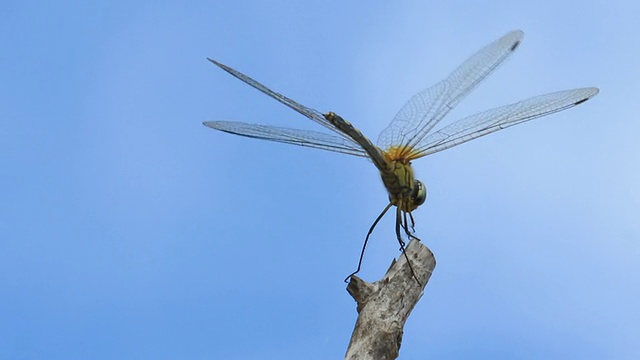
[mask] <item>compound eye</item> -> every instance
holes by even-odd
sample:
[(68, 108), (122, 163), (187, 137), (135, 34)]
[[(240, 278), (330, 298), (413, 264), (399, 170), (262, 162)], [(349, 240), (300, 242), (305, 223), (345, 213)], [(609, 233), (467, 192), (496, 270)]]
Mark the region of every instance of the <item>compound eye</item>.
[(415, 179), (414, 184), (414, 191), (412, 195), (413, 201), (416, 206), (419, 206), (423, 204), (426, 200), (427, 195), (427, 191), (426, 186), (420, 181)]

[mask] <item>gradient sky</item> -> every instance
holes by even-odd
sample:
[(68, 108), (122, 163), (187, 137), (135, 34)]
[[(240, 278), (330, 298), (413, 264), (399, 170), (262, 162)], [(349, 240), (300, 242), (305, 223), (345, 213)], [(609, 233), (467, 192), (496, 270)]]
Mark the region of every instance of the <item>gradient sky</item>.
[[(516, 53), (453, 111), (443, 122), (542, 93), (596, 85), (602, 93), (578, 107), (494, 134), (414, 162), (415, 172), (430, 190), (427, 202), (415, 212), (417, 235), (431, 248), (439, 262), (424, 295), (407, 322), (400, 355), (402, 359), (640, 359), (640, 172), (639, 167), (640, 3), (628, 1), (496, 1), (491, 3), (395, 1), (353, 1), (101, 2), (7, 1), (0, 6), (0, 165), (0, 359), (335, 359), (344, 356), (357, 314), (342, 279), (354, 270), (366, 231), (388, 200), (374, 165), (361, 158), (231, 136), (203, 127), (204, 120), (236, 120), (323, 131), (317, 125), (243, 84), (205, 60), (212, 56), (308, 106), (342, 115), (374, 140), (410, 96), (442, 79), (472, 53), (511, 30), (522, 29), (526, 37)], [(391, 216), (381, 221), (369, 244), (361, 275), (367, 281), (378, 280), (398, 253)]]

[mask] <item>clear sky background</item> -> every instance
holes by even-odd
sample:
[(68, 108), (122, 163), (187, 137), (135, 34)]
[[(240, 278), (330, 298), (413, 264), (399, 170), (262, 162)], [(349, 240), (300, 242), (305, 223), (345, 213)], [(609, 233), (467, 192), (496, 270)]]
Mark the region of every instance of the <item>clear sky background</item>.
[[(406, 324), (401, 359), (640, 359), (640, 172), (639, 167), (640, 3), (631, 1), (508, 1), (491, 2), (345, 1), (302, 2), (296, 1), (90, 2), (3, 1), (0, 7), (0, 292), (0, 359), (334, 359), (343, 357), (356, 319), (355, 305), (341, 280), (355, 268), (365, 233), (388, 199), (374, 166), (363, 158), (241, 138), (213, 131), (200, 124), (206, 120), (236, 120), (316, 130), (323, 129), (235, 79), (205, 60), (212, 56), (310, 107), (340, 114), (374, 139), (411, 95), (439, 81), (475, 51), (513, 29), (523, 29), (526, 38), (516, 53), (447, 117), (444, 122), (541, 93), (586, 86), (599, 86), (601, 94), (579, 107), (521, 125), (416, 161), (414, 170), (430, 191), (426, 204), (416, 211), (417, 235), (431, 248), (439, 262), (425, 293)], [(391, 216), (381, 222), (370, 243), (361, 274), (366, 281), (378, 280), (398, 253)]]

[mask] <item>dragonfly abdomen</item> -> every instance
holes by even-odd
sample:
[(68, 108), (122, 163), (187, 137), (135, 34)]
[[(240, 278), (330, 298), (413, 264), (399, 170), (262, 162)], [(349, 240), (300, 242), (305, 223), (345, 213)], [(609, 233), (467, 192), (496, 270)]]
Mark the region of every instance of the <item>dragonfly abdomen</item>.
[(341, 133), (345, 134), (360, 145), (367, 153), (377, 168), (382, 172), (388, 172), (389, 168), (388, 164), (383, 155), (382, 151), (357, 129), (352, 124), (333, 112), (329, 112), (323, 115), (325, 119), (338, 129)]

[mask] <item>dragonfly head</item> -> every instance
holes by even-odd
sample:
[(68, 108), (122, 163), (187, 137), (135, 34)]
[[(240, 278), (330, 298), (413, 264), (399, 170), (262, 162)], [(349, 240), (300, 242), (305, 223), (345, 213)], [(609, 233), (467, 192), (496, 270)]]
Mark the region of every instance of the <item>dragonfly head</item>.
[(418, 180), (414, 180), (414, 185), (413, 190), (411, 196), (412, 201), (415, 207), (416, 208), (421, 205), (426, 201), (427, 194), (427, 190), (425, 184)]
[(411, 212), (416, 209), (420, 206), (426, 201), (427, 195), (427, 190), (425, 185), (421, 181), (413, 179), (413, 187), (406, 187), (401, 191), (403, 192), (395, 194), (389, 191), (389, 201), (394, 205), (398, 207), (405, 212)]

